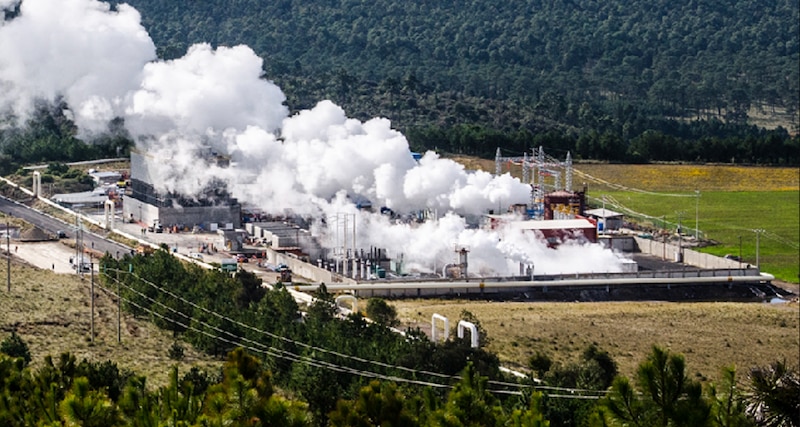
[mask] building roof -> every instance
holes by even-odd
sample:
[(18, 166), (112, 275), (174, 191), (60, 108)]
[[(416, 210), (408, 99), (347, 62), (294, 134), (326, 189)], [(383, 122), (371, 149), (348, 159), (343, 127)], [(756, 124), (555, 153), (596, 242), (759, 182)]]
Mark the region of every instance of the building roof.
[(97, 179), (110, 178), (118, 178), (122, 176), (121, 173), (113, 171), (100, 171), (89, 174), (89, 175)]
[(586, 215), (601, 218), (605, 218), (624, 217), (624, 214), (609, 210), (602, 208), (587, 210), (585, 212)]
[(52, 195), (51, 199), (57, 203), (62, 204), (69, 204), (73, 205), (80, 204), (103, 204), (108, 198), (107, 194), (103, 191), (92, 191), (86, 192), (60, 194)]

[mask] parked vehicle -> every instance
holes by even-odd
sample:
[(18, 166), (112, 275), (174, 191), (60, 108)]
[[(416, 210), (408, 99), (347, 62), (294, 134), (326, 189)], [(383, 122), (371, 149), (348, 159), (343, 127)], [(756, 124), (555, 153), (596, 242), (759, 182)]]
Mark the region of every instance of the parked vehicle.
[(73, 269), (79, 272), (90, 272), (92, 269), (92, 264), (91, 260), (82, 255), (77, 258), (75, 257), (70, 257), (69, 262)]

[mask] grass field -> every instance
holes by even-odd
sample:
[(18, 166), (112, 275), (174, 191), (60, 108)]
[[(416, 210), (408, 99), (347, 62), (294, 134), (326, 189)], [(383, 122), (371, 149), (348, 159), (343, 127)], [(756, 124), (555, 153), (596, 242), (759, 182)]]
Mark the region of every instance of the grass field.
[[(774, 275), (780, 280), (799, 283), (800, 266), (798, 245), (800, 241), (800, 205), (798, 201), (800, 194), (796, 191), (762, 192), (720, 192), (716, 191), (701, 193), (700, 199), (690, 198), (671, 198), (667, 196), (613, 191), (601, 192), (614, 202), (605, 204), (609, 209), (622, 211), (630, 218), (652, 223), (655, 227), (676, 230), (682, 212), (683, 234), (694, 235), (698, 224), (695, 220), (696, 214), (699, 219), (699, 232), (704, 239), (709, 239), (718, 244), (701, 248), (698, 250), (720, 256), (741, 254), (744, 262), (756, 265), (757, 255), (762, 269)], [(650, 217), (633, 217), (625, 207)], [(758, 244), (755, 229), (759, 229)], [(741, 252), (739, 245), (741, 235)]]
[(138, 374), (148, 376), (148, 386), (152, 387), (167, 384), (170, 367), (178, 364), (180, 372), (186, 373), (192, 365), (215, 370), (222, 363), (194, 350), (184, 342), (185, 358), (180, 362), (169, 359), (168, 352), (173, 342), (171, 335), (148, 322), (136, 319), (126, 313), (122, 314), (122, 343), (117, 343), (117, 315), (115, 301), (105, 293), (96, 288), (95, 310), (95, 342), (91, 343), (90, 324), (90, 277), (86, 275), (83, 281), (74, 275), (57, 274), (14, 262), (11, 271), (11, 292), (6, 291), (7, 266), (3, 258), (0, 268), (3, 285), (0, 294), (0, 340), (5, 339), (14, 329), (28, 345), (32, 355), (32, 367), (40, 366), (46, 354), (57, 358), (63, 352), (71, 352), (78, 361), (85, 359), (92, 361), (114, 360), (121, 368), (131, 369)]
[[(721, 256), (726, 254), (739, 255), (741, 241), (741, 252), (744, 262), (755, 265), (758, 245), (758, 260), (762, 269), (774, 275), (780, 280), (793, 283), (800, 283), (800, 172), (797, 168), (673, 165), (579, 165), (580, 176), (590, 182), (589, 193), (592, 205), (600, 205), (605, 195), (608, 209), (624, 211), (629, 218), (651, 223), (657, 227), (675, 230), (681, 215), (684, 233), (693, 235), (698, 227), (701, 236), (716, 243), (699, 250)], [(758, 244), (755, 230), (764, 230), (758, 234)], [(694, 190), (699, 190), (699, 200)], [(632, 211), (643, 215), (632, 215)]]
[[(680, 213), (684, 232), (692, 235), (697, 227), (703, 237), (715, 243), (700, 250), (717, 255), (739, 255), (741, 238), (741, 253), (746, 263), (756, 265), (756, 229), (765, 230), (759, 234), (758, 257), (762, 270), (774, 274), (779, 280), (800, 284), (800, 168), (753, 167), (724, 165), (666, 165), (576, 164), (573, 186), (579, 188), (586, 182), (590, 204), (599, 207), (606, 195), (606, 208), (626, 213), (626, 219), (650, 224), (656, 227), (676, 230)], [(455, 159), (469, 168), (494, 171), (494, 161), (463, 157)], [(520, 167), (509, 169), (514, 176), (521, 176)], [(699, 190), (700, 198), (696, 198), (695, 190)]]
[(476, 316), (491, 338), (488, 349), (498, 354), (504, 365), (525, 368), (529, 358), (537, 351), (547, 354), (555, 361), (565, 363), (577, 360), (584, 349), (592, 343), (609, 352), (618, 364), (620, 372), (630, 377), (654, 344), (685, 355), (689, 373), (697, 379), (716, 381), (721, 367), (734, 364), (743, 375), (749, 367), (766, 364), (776, 360), (785, 360), (795, 367), (800, 349), (800, 332), (798, 304), (625, 302), (587, 303), (525, 303), (423, 300), (400, 300), (390, 302), (398, 310), (398, 318), (405, 324), (421, 324), (429, 329), (431, 314), (436, 313), (449, 317), (450, 325), (456, 324), (462, 310), (466, 309)]

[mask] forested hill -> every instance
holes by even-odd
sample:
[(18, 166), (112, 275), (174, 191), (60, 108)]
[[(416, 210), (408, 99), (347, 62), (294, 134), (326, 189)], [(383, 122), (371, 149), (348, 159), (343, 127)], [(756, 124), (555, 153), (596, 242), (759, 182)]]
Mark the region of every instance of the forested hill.
[(545, 90), (573, 97), (613, 95), (699, 107), (718, 108), (746, 102), (760, 102), (782, 106), (797, 104), (799, 75), (798, 70), (798, 3), (794, 0), (723, 1), (719, 0), (636, 1), (630, 0), (588, 1), (502, 1), (400, 2), (392, 0), (238, 0), (180, 1), (130, 0), (143, 14), (144, 21), (164, 56), (181, 56), (189, 44), (202, 41), (226, 45), (245, 43), (267, 60), (266, 67), (273, 78), (349, 75), (356, 80), (379, 82), (412, 76), (435, 91), (454, 91), (488, 98), (533, 100)]
[[(535, 132), (557, 129), (561, 134), (579, 135), (599, 120), (599, 133), (605, 132), (603, 121), (616, 120), (624, 145), (645, 130), (631, 120), (672, 118), (691, 119), (718, 119), (727, 123), (745, 123), (755, 112), (784, 117), (784, 127), (795, 130), (800, 93), (800, 7), (797, 0), (651, 0), (647, 1), (617, 0), (396, 1), (392, 0), (126, 0), (142, 13), (143, 21), (164, 59), (182, 56), (191, 43), (202, 42), (220, 45), (248, 44), (265, 60), (266, 77), (274, 80), (286, 91), (291, 109), (307, 108), (323, 98), (333, 99), (355, 117), (387, 116), (402, 130), (411, 131), (433, 126), (447, 130), (464, 123), (494, 130)], [(622, 135), (621, 127), (629, 121), (635, 134)], [(648, 125), (650, 130), (663, 131), (659, 126)]]

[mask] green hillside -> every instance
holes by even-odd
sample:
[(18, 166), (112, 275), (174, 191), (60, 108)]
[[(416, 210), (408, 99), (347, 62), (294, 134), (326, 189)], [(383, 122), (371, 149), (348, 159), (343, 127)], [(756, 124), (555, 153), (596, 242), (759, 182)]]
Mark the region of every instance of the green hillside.
[[(508, 101), (545, 108), (559, 98), (569, 102), (625, 99), (639, 101), (658, 112), (681, 115), (714, 114), (736, 120), (756, 105), (768, 111), (797, 113), (800, 74), (798, 70), (798, 3), (790, 0), (721, 2), (715, 0), (634, 2), (630, 0), (595, 1), (413, 2), (339, 0), (315, 1), (173, 1), (134, 0), (127, 2), (142, 11), (143, 19), (163, 58), (182, 56), (189, 44), (206, 41), (216, 45), (247, 44), (266, 60), (267, 77), (278, 80), (304, 108), (324, 94), (343, 104), (353, 103), (357, 111), (372, 115), (388, 108), (390, 114), (409, 106), (381, 100), (359, 102), (353, 98), (353, 88), (390, 95), (393, 91), (449, 93), (460, 99), (476, 98)], [(292, 82), (301, 82), (312, 87), (295, 88)]]
[[(553, 154), (571, 151), (575, 158), (634, 163), (662, 161), (800, 165), (800, 5), (794, 0), (724, 2), (713, 0), (635, 2), (631, 0), (589, 1), (520, 1), (413, 2), (337, 0), (239, 0), (177, 1), (131, 0), (126, 2), (138, 9), (162, 59), (181, 58), (192, 43), (208, 42), (215, 46), (246, 44), (264, 59), (264, 77), (275, 81), (287, 95), (287, 104), (292, 111), (309, 108), (324, 99), (331, 99), (354, 118), (386, 117), (407, 136), (413, 149), (491, 157), (497, 147), (516, 154), (541, 145)], [(76, 146), (71, 152), (88, 151), (77, 144), (60, 107), (38, 112), (25, 131), (0, 130), (0, 165), (72, 159), (48, 149), (47, 137), (54, 134), (56, 145)], [(118, 139), (100, 142), (120, 148)]]

